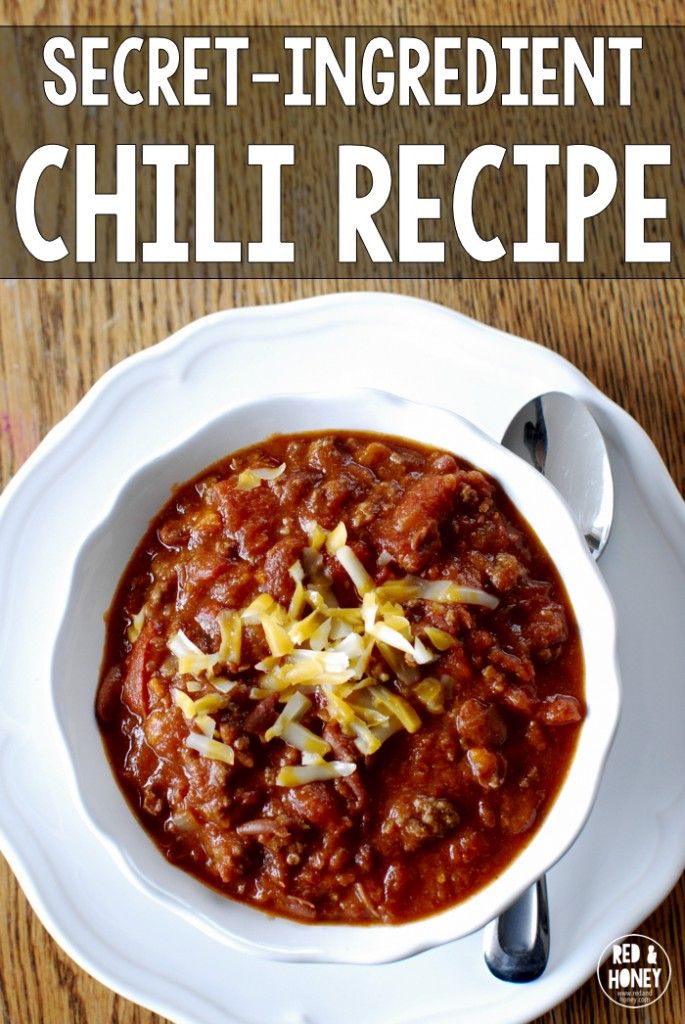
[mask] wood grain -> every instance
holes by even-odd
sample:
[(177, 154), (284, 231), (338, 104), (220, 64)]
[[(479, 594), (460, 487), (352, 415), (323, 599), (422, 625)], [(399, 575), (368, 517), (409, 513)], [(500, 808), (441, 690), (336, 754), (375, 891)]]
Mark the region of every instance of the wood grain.
[[(285, 300), (346, 288), (387, 288), (440, 302), (493, 325), (536, 340), (567, 357), (642, 424), (653, 439), (681, 492), (685, 486), (684, 416), (685, 400), (685, 286), (680, 282), (539, 282), (533, 281), (401, 282), (388, 286), (379, 282), (169, 281), (26, 282), (0, 281), (0, 482), (4, 485), (54, 423), (66, 414), (91, 385), (112, 363), (157, 341), (195, 317), (220, 308)], [(79, 3), (0, 3), (0, 19), (7, 23), (63, 23), (308, 24), (503, 24), (682, 23), (685, 9), (677, 0), (658, 2), (529, 3), (515, 0), (506, 6), (493, 0), (476, 4), (433, 2), (312, 3), (296, 0), (286, 3), (140, 2), (125, 7), (112, 0)], [(81, 971), (46, 933), (29, 906), (5, 862), (0, 867), (0, 1024), (159, 1024), (161, 1018), (118, 997)], [(673, 961), (673, 981), (666, 997), (646, 1011), (625, 1011), (607, 1002), (594, 978), (556, 1009), (539, 1019), (538, 1024), (628, 1024), (676, 1024), (685, 1020), (685, 879), (640, 929), (664, 944)]]

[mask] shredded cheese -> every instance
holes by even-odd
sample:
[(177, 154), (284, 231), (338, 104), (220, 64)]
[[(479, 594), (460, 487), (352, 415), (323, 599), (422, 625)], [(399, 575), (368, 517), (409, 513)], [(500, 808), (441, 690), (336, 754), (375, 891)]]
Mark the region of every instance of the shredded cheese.
[(305, 605), (305, 593), (303, 584), (304, 576), (304, 570), (301, 563), (298, 559), (294, 564), (290, 566), (288, 572), (295, 583), (295, 589), (288, 608), (288, 617), (291, 619), (298, 619)]
[(345, 545), (347, 540), (347, 530), (344, 523), (341, 520), (334, 529), (327, 536), (325, 542), (326, 551), (331, 555), (336, 555), (337, 551)]
[(200, 731), (204, 735), (208, 737), (213, 737), (216, 726), (214, 719), (209, 714), (200, 714), (194, 719), (194, 724)]
[(430, 651), (423, 643), (420, 638), (417, 637), (414, 642), (413, 651), (414, 649), (414, 658), (418, 666), (419, 665), (425, 665), (437, 660), (438, 655)]
[(369, 634), (373, 627), (378, 611), (378, 600), (375, 592), (370, 591), (363, 594), (362, 607), (362, 619), (365, 631)]
[(308, 661), (315, 661), (320, 667), (321, 671), (334, 672), (338, 672), (343, 671), (349, 667), (349, 656), (343, 651), (337, 651), (333, 650), (325, 651), (319, 651), (303, 649), (299, 649), (292, 652), (291, 657), (292, 662), (296, 663)]
[(407, 731), (411, 733), (417, 731), (421, 724), (421, 720), (415, 710), (404, 698), (381, 685), (376, 685), (369, 688), (369, 692), (377, 705), (387, 710), (398, 719)]
[(304, 751), (301, 753), (301, 765), (320, 765), (326, 763), (321, 755)]
[(346, 636), (353, 634), (354, 630), (350, 624), (339, 618), (334, 618), (332, 622), (330, 637), (330, 641), (336, 641), (345, 637)]
[(235, 756), (232, 747), (220, 741), (215, 740), (203, 734), (191, 732), (185, 739), (185, 745), (189, 748), (197, 751), (200, 755), (209, 759), (220, 761), (229, 765), (234, 763)]
[(319, 611), (314, 610), (303, 619), (293, 623), (288, 630), (288, 635), (295, 645), (300, 645), (309, 640), (319, 627), (325, 620)]
[(275, 607), (276, 603), (270, 595), (262, 593), (255, 598), (248, 607), (241, 611), (240, 616), (243, 622), (247, 624), (258, 624), (261, 616), (272, 610)]
[(284, 627), (278, 622), (276, 617), (272, 614), (262, 615), (261, 623), (266, 641), (271, 651), (272, 655), (279, 657), (289, 654), (294, 650), (294, 645)]
[(325, 741), (299, 722), (290, 720), (281, 730), (280, 736), (288, 745), (307, 753), (317, 754), (322, 757), (330, 751), (330, 744)]
[(381, 743), (374, 733), (356, 713), (352, 706), (329, 688), (325, 688), (325, 694), (329, 712), (332, 718), (340, 724), (344, 732), (355, 737), (355, 744), (362, 754), (367, 755), (374, 753), (380, 747)]
[(168, 644), (168, 648), (176, 657), (178, 661), (178, 670), (181, 675), (199, 675), (204, 673), (213, 674), (214, 668), (218, 661), (218, 654), (204, 654), (186, 635), (183, 631), (179, 630), (171, 639)]
[(264, 678), (273, 682), (277, 688), (282, 684), (289, 686), (294, 686), (309, 683), (316, 679), (323, 670), (321, 663), (317, 660), (292, 663), (287, 662), (276, 667)]
[(139, 612), (134, 615), (127, 630), (127, 638), (131, 644), (136, 642), (141, 632), (145, 620), (146, 612), (146, 608), (144, 604), (139, 611)]
[(417, 684), (414, 689), (414, 693), (424, 706), (433, 714), (442, 713), (445, 708), (445, 689), (439, 680), (433, 677), (425, 677), (422, 681)]
[(379, 641), (377, 646), (380, 653), (395, 677), (402, 682), (409, 684), (417, 682), (420, 677), (420, 673), (415, 664), (409, 664), (408, 660), (397, 650)]
[(321, 548), (326, 540), (327, 536), (327, 532), (315, 521), (309, 524), (308, 532), (309, 545), (313, 552), (318, 552)]
[(192, 720), (195, 716), (195, 703), (191, 697), (186, 693), (177, 688), (172, 688), (171, 695), (174, 702), (181, 710), (185, 717)]
[(345, 544), (335, 550), (335, 556), (352, 580), (358, 592), (363, 595), (373, 588), (373, 581), (371, 577), (352, 548)]
[(452, 635), (440, 629), (430, 626), (425, 626), (424, 631), (431, 643), (438, 651), (443, 652), (455, 646), (456, 641)]
[(271, 689), (261, 686), (254, 686), (250, 688), (249, 695), (250, 699), (259, 701), (271, 695), (272, 691)]
[(437, 602), (471, 604), (483, 606), (494, 610), (499, 605), (499, 599), (495, 596), (477, 588), (460, 586), (452, 582), (446, 581), (421, 581), (420, 592), (421, 597), (427, 600), (433, 600)]
[(290, 723), (299, 721), (299, 720), (311, 706), (311, 701), (303, 694), (298, 690), (287, 702), (273, 726), (268, 729), (265, 734), (265, 738), (267, 742), (277, 736), (281, 736), (284, 730)]
[(218, 619), (221, 635), (218, 662), (230, 662), (233, 665), (239, 665), (241, 658), (242, 622), (238, 612), (226, 610), (220, 613)]
[(310, 648), (315, 651), (323, 651), (329, 641), (332, 624), (332, 619), (324, 619), (321, 623), (309, 638)]
[(210, 693), (194, 701), (195, 715), (212, 714), (226, 707), (229, 702), (228, 696), (218, 693)]
[(451, 580), (426, 580), (413, 576), (407, 576), (400, 580), (388, 581), (377, 588), (378, 599), (402, 602), (416, 600), (427, 600), (443, 603), (454, 603), (475, 604), (494, 609), (500, 604), (498, 598), (478, 588), (460, 586)]
[(240, 616), (234, 611), (222, 611), (217, 618), (221, 636), (220, 646), (217, 652), (206, 654), (186, 636), (183, 630), (179, 630), (168, 642), (167, 647), (178, 660), (178, 672), (182, 675), (200, 676), (205, 675), (212, 677), (217, 664), (228, 662), (237, 666), (240, 662), (242, 625)]
[(241, 472), (238, 477), (237, 485), (237, 489), (243, 491), (247, 491), (260, 487), (261, 481), (252, 470), (248, 469)]
[(255, 668), (259, 671), (266, 672), (270, 671), (274, 666), (278, 665), (281, 657), (270, 655), (255, 664)]
[[(170, 693), (190, 725), (185, 744), (205, 757), (233, 764), (234, 750), (214, 737), (218, 725), (212, 716), (229, 705), (237, 681), (215, 675), (218, 665), (230, 666), (230, 671), (242, 671), (243, 627), (260, 625), (270, 653), (253, 667), (259, 674), (248, 694), (253, 701), (275, 694), (283, 706), (274, 724), (263, 734), (266, 742), (278, 739), (301, 753), (301, 764), (282, 766), (276, 779), (279, 786), (297, 786), (313, 781), (344, 777), (355, 771), (355, 762), (327, 760), (331, 744), (300, 721), (313, 706), (311, 695), (325, 703), (327, 717), (338, 724), (363, 756), (372, 756), (390, 736), (402, 729), (412, 733), (421, 727), (421, 719), (412, 703), (392, 688), (392, 679), (397, 679), (430, 714), (443, 713), (450, 683), (421, 673), (419, 667), (434, 662), (457, 642), (448, 632), (429, 625), (422, 626), (420, 638), (404, 606), (417, 601), (476, 604), (493, 610), (499, 599), (478, 588), (464, 587), (451, 580), (426, 580), (410, 575), (377, 586), (348, 541), (344, 522), (327, 532), (316, 522), (303, 524), (310, 543), (287, 571), (295, 586), (287, 610), (268, 593), (260, 593), (245, 609), (224, 611), (216, 618), (221, 636), (218, 651), (207, 655), (180, 629), (167, 643), (176, 660), (178, 675), (188, 677)], [(360, 598), (357, 606), (339, 607), (322, 554), (322, 548), (346, 571)], [(247, 469), (239, 475), (238, 486), (246, 490), (277, 478), (286, 466)], [(130, 635), (142, 628), (145, 612), (143, 607), (129, 627)], [(388, 564), (392, 559), (381, 556), (377, 564)], [(189, 693), (205, 692), (195, 700)], [(381, 656), (372, 661), (375, 650)]]
[(411, 643), (396, 629), (383, 622), (375, 623), (370, 632), (374, 638), (392, 648), (399, 650), (413, 658), (414, 656), (414, 649)]
[(324, 781), (329, 779), (346, 777), (354, 773), (356, 766), (354, 762), (331, 761), (318, 764), (306, 764), (282, 767), (276, 778), (276, 785), (286, 787), (294, 787), (316, 781)]
[(223, 694), (227, 695), (236, 687), (237, 683), (235, 680), (222, 679), (215, 677), (211, 680), (214, 689)]
[(286, 464), (282, 463), (277, 467), (263, 467), (251, 468), (253, 473), (259, 480), (270, 481), (277, 479), (285, 472)]
[(263, 481), (271, 481), (276, 479), (282, 475), (286, 468), (286, 464), (282, 463), (279, 467), (251, 467), (241, 472), (238, 477), (237, 487), (239, 490), (248, 491), (260, 486)]

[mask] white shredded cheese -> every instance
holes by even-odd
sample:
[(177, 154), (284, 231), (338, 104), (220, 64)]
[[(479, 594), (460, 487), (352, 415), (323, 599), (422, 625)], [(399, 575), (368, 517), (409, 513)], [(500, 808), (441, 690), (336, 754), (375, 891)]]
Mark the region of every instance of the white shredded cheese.
[(211, 681), (213, 687), (220, 693), (227, 695), (236, 687), (237, 683), (235, 680), (222, 679), (215, 677)]
[(438, 656), (436, 653), (430, 651), (423, 643), (420, 638), (417, 637), (414, 642), (414, 658), (418, 666), (419, 665), (425, 665), (437, 660)]
[(500, 603), (498, 598), (478, 588), (464, 587), (448, 580), (427, 581), (414, 578), (421, 598), (446, 603), (458, 603), (479, 605), (493, 609)]
[(288, 628), (288, 635), (295, 645), (300, 645), (308, 640), (316, 631), (321, 623), (325, 620), (319, 611), (314, 610), (303, 619), (295, 622)]
[(181, 675), (198, 675), (204, 673), (211, 675), (219, 659), (218, 653), (214, 654), (204, 654), (186, 635), (183, 631), (179, 630), (171, 639), (168, 644), (168, 648), (176, 657), (178, 661), (178, 670)]
[(237, 485), (237, 489), (243, 491), (247, 491), (260, 487), (261, 481), (252, 470), (248, 469), (241, 472), (238, 477)]
[(131, 643), (135, 643), (139, 636), (145, 620), (146, 612), (146, 608), (144, 604), (139, 611), (133, 616), (127, 631), (127, 638)]
[(436, 714), (444, 711), (445, 689), (440, 681), (433, 677), (426, 677), (414, 687), (414, 692), (418, 698), (431, 713)]
[(216, 726), (214, 719), (208, 714), (198, 714), (194, 721), (195, 728), (198, 728), (203, 735), (209, 737), (213, 737)]
[(234, 665), (239, 665), (241, 658), (242, 628), (242, 622), (240, 616), (235, 611), (225, 610), (220, 613), (217, 620), (220, 628), (221, 640), (217, 661), (222, 662), (228, 662)]
[(293, 663), (311, 660), (317, 662), (320, 666), (322, 671), (331, 672), (341, 672), (345, 670), (349, 667), (349, 658), (347, 654), (342, 651), (316, 651), (304, 649), (292, 650), (290, 658)]
[(495, 609), (499, 603), (498, 598), (478, 588), (460, 586), (452, 580), (426, 580), (410, 575), (398, 580), (390, 580), (376, 589), (380, 599), (403, 602), (420, 599), (435, 601), (441, 603), (459, 603), (474, 604)]
[(325, 619), (312, 634), (309, 640), (310, 648), (315, 651), (323, 651), (328, 644), (332, 625), (332, 619)]
[(363, 638), (358, 634), (351, 632), (334, 644), (331, 650), (334, 653), (341, 653), (347, 656), (350, 662), (362, 656), (365, 650)]
[(185, 745), (189, 748), (197, 751), (200, 755), (209, 759), (221, 761), (229, 765), (234, 764), (234, 751), (230, 746), (219, 741), (213, 739), (203, 734), (191, 733), (186, 738)]
[(336, 641), (354, 633), (352, 626), (340, 618), (331, 619), (332, 623), (330, 637), (330, 641)]
[(309, 541), (309, 546), (314, 553), (319, 552), (325, 541), (328, 533), (315, 521), (307, 524), (306, 529)]
[(229, 702), (229, 698), (223, 694), (219, 693), (210, 693), (194, 701), (195, 715), (212, 714), (226, 707)]
[(400, 632), (383, 622), (377, 622), (372, 628), (371, 633), (376, 640), (409, 655), (414, 658), (414, 649), (412, 645)]
[(452, 635), (440, 629), (430, 626), (425, 626), (424, 631), (431, 643), (438, 651), (443, 652), (455, 646), (456, 641)]
[(368, 688), (375, 704), (386, 709), (399, 720), (406, 730), (412, 733), (418, 730), (421, 724), (421, 720), (415, 710), (404, 698), (381, 685), (375, 685)]
[(270, 481), (277, 479), (285, 472), (286, 464), (282, 463), (277, 467), (254, 467), (250, 470), (259, 480)]
[(276, 785), (286, 787), (293, 787), (316, 781), (324, 781), (329, 779), (346, 777), (354, 773), (356, 766), (354, 762), (331, 761), (318, 764), (306, 764), (291, 766), (286, 766), (280, 769), (276, 779)]
[(299, 559), (294, 564), (289, 567), (288, 573), (295, 583), (295, 588), (288, 609), (288, 617), (291, 619), (298, 619), (303, 609), (305, 602), (305, 592), (303, 584), (304, 578), (304, 569)]
[(327, 552), (332, 556), (336, 554), (338, 550), (346, 544), (347, 538), (347, 530), (344, 523), (341, 520), (334, 529), (326, 536), (325, 544)]
[(276, 604), (273, 598), (267, 594), (259, 594), (251, 603), (247, 608), (242, 610), (240, 614), (242, 621), (248, 624), (258, 624), (262, 615), (272, 610)]
[(369, 591), (363, 595), (362, 606), (362, 617), (364, 628), (367, 633), (371, 632), (373, 626), (378, 612), (378, 600), (375, 592)]
[(325, 763), (323, 758), (321, 755), (313, 753), (304, 750), (301, 755), (301, 765), (320, 765)]
[(373, 580), (352, 548), (345, 544), (335, 550), (335, 556), (352, 580), (358, 592), (363, 595), (373, 588)]
[(290, 697), (273, 726), (268, 729), (265, 734), (265, 739), (268, 741), (277, 736), (281, 736), (285, 728), (289, 723), (298, 721), (311, 706), (311, 701), (301, 692), (297, 691)]
[(177, 688), (171, 688), (171, 695), (174, 702), (181, 710), (186, 718), (193, 719), (196, 713), (195, 703), (191, 697), (186, 693)]
[(304, 752), (316, 754), (323, 756), (329, 752), (331, 748), (329, 744), (299, 722), (290, 720), (281, 730), (280, 737), (290, 746)]
[(294, 649), (293, 643), (284, 627), (277, 620), (273, 614), (270, 614), (261, 616), (261, 623), (267, 643), (271, 651), (272, 655), (280, 657), (291, 653)]

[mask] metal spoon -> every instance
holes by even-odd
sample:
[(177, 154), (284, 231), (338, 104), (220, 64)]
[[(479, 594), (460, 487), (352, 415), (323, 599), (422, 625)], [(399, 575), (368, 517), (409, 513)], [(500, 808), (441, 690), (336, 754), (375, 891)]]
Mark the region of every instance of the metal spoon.
[[(613, 517), (614, 497), (613, 479), (604, 440), (597, 424), (585, 406), (575, 399), (562, 393), (552, 392), (533, 399), (518, 412), (505, 432), (502, 441), (504, 446), (527, 461), (554, 485), (568, 505), (593, 557), (597, 559), (606, 545)], [(524, 982), (535, 980), (544, 972), (548, 961), (550, 940), (549, 913), (546, 883), (544, 875), (486, 928), (484, 936), (484, 958), (492, 974), (503, 981)]]

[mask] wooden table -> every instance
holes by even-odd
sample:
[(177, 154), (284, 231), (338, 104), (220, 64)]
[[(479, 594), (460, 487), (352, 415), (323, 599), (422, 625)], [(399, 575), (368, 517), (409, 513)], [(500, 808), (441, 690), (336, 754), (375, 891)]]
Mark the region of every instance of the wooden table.
[[(55, 422), (62, 418), (106, 369), (130, 353), (150, 345), (192, 319), (215, 309), (298, 298), (344, 288), (386, 288), (377, 282), (250, 281), (60, 282), (0, 281), (0, 482), (4, 485)], [(392, 290), (435, 300), (498, 327), (541, 342), (574, 362), (594, 383), (631, 413), (648, 431), (682, 491), (685, 481), (685, 289), (681, 282), (546, 282), (462, 281), (392, 283)], [(313, 3), (294, 0), (288, 4), (206, 2), (173, 8), (168, 3), (136, 3), (134, 10), (138, 22), (200, 24), (301, 23), (436, 24), (539, 23), (676, 23), (684, 11), (678, 2), (534, 3), (519, 2), (507, 9), (495, 0), (478, 4), (411, 3)], [(110, 992), (78, 968), (44, 931), (3, 860), (0, 871), (0, 1021), (5, 1024), (149, 1024), (162, 1020)], [(540, 1019), (539, 1024), (625, 1024), (674, 1024), (685, 1020), (685, 879), (640, 929), (661, 942), (673, 960), (673, 979), (668, 995), (647, 1011), (625, 1011), (608, 1002), (594, 978), (562, 1005)], [(116, 2), (55, 4), (1, 2), (2, 22), (60, 24), (68, 14), (70, 23), (126, 23)]]

